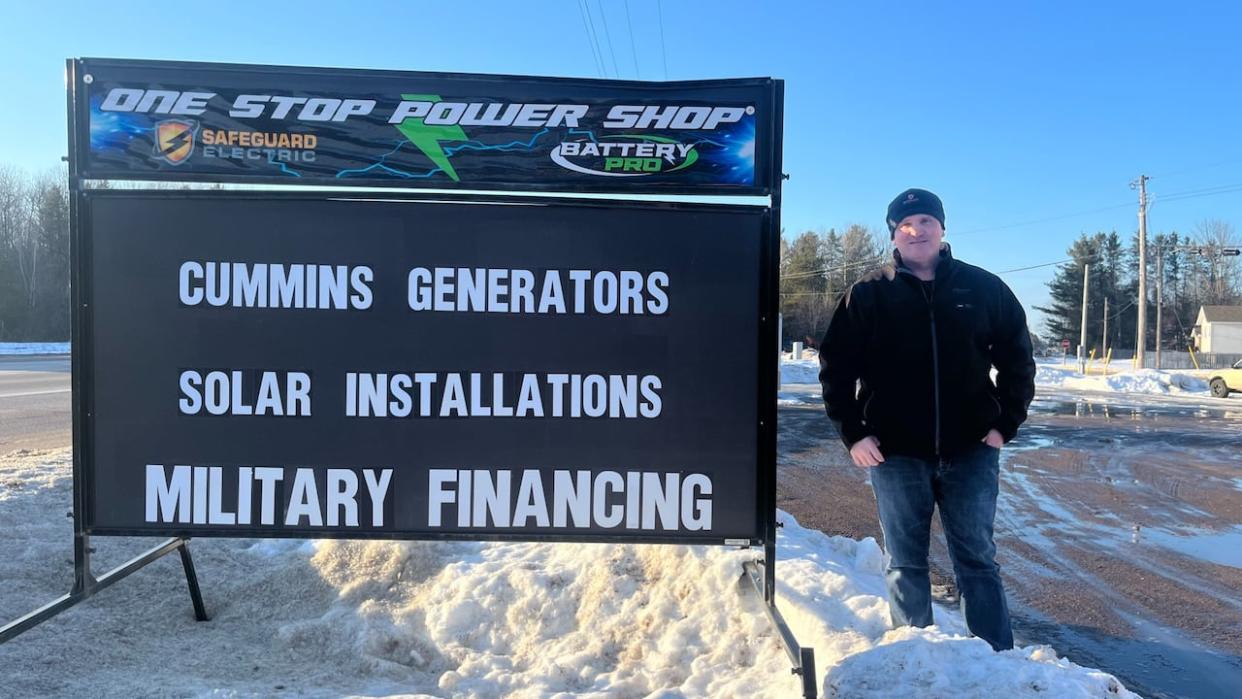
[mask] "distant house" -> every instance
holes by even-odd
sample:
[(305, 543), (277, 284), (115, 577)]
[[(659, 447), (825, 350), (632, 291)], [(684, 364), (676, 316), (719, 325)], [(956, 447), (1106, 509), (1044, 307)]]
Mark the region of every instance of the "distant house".
[(1200, 352), (1220, 354), (1242, 354), (1242, 306), (1202, 306), (1197, 319), (1192, 335)]

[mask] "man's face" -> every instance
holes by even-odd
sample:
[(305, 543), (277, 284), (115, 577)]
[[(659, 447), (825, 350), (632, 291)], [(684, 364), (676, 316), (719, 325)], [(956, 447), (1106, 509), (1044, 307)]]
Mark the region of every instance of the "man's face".
[(923, 265), (932, 263), (937, 259), (944, 234), (944, 229), (936, 218), (928, 214), (915, 214), (906, 217), (899, 222), (894, 235), (894, 243), (903, 260), (907, 264)]

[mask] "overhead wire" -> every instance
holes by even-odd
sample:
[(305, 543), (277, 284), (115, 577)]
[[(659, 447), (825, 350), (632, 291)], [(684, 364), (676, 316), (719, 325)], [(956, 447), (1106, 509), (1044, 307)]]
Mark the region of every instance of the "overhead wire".
[[(1074, 262), (1078, 262), (1079, 258), (1068, 258), (1060, 261), (1044, 263), (1023, 267), (997, 271), (996, 274), (1004, 274), (1029, 270), (1058, 265)], [(1088, 261), (1094, 261), (1097, 256), (1091, 256)]]
[(1132, 203), (1127, 203), (1102, 207), (1094, 209), (1050, 217), (997, 226), (993, 226), (971, 229), (964, 231), (954, 231), (952, 235), (957, 236), (986, 232), (990, 232), (1056, 221), (1122, 208), (1130, 208), (1136, 205)]
[[(987, 232), (991, 232), (1057, 221), (1117, 209), (1134, 207), (1135, 203), (1125, 203), (1096, 208), (1072, 213), (1002, 225), (976, 228), (963, 231), (953, 231), (954, 236), (959, 236)], [(1149, 194), (1150, 203), (1170, 202), (1242, 191), (1242, 183), (1230, 184), (1176, 192), (1168, 194)]]
[(1110, 320), (1117, 320), (1121, 315), (1123, 313), (1136, 305), (1136, 302), (1132, 300), (1120, 309), (1106, 317)]
[(641, 75), (638, 62), (635, 42), (630, 10), (628, 0), (624, 0), (624, 4), (626, 16), (627, 27), (630, 40), (632, 56), (633, 60), (636, 79), (641, 79)]
[(597, 0), (597, 4), (600, 12), (602, 25), (604, 32), (604, 37), (608, 47), (609, 53), (611, 57), (614, 77), (619, 77), (619, 73), (615, 54), (611, 40), (605, 11), (603, 5), (602, 0)]
[[(964, 235), (974, 233), (1001, 230), (1054, 221), (1121, 208), (1133, 207), (1132, 202), (1102, 207), (1095, 209), (999, 226), (975, 229), (959, 232), (955, 231), (955, 235)], [(1153, 197), (1152, 201), (1170, 202), (1242, 191), (1242, 182), (1178, 192), (1166, 195)], [(816, 270), (781, 276), (781, 280), (802, 278), (846, 270), (852, 267), (875, 263), (881, 260), (882, 256), (843, 265), (841, 267)], [(996, 274), (1006, 274), (1042, 268), (1080, 261), (1077, 257), (1000, 271)], [(837, 292), (782, 292), (782, 295), (820, 295)], [(1099, 257), (1094, 254), (1086, 261), (1093, 262)], [(1233, 161), (1225, 161), (1217, 164), (1225, 164)]]
[(668, 80), (668, 72), (664, 26), (662, 16), (662, 4), (661, 0), (657, 0), (657, 13), (659, 25), (661, 52), (661, 56), (663, 67), (663, 76), (664, 80)]
[(1197, 172), (1218, 167), (1222, 165), (1232, 164), (1242, 162), (1242, 158), (1233, 158), (1222, 161), (1203, 165), (1198, 165), (1171, 172), (1154, 175), (1149, 177), (1149, 179), (1162, 179), (1179, 176), (1191, 172)]
[(1242, 191), (1242, 183), (1235, 183), (1228, 185), (1223, 185), (1195, 190), (1190, 190), (1164, 195), (1157, 194), (1152, 197), (1153, 202), (1162, 202), (1177, 201), (1221, 194), (1230, 193), (1236, 191)]
[(795, 279), (832, 273), (845, 271), (855, 267), (871, 265), (877, 264), (882, 262), (888, 257), (882, 254), (875, 256), (862, 259), (838, 266), (800, 272), (788, 275), (782, 275), (780, 279)]
[[(875, 264), (884, 260), (884, 255), (836, 267), (797, 273), (790, 275), (783, 275), (779, 278), (783, 281), (844, 271), (854, 267), (870, 264)], [(996, 274), (1005, 274), (1080, 261), (1075, 258), (1068, 258), (1062, 260), (1024, 267), (998, 271)], [(781, 292), (782, 295), (823, 295), (841, 293), (837, 291), (825, 291), (821, 292)], [(1086, 258), (1093, 262), (1099, 255)]]
[(600, 77), (607, 77), (605, 69), (600, 55), (598, 51), (597, 42), (594, 32), (593, 24), (590, 20), (589, 11), (586, 4), (586, 0), (578, 0), (578, 4), (588, 42)]

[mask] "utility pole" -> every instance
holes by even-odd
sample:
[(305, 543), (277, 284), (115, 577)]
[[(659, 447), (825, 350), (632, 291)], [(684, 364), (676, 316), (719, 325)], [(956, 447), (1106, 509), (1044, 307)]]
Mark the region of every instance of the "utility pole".
[(1156, 363), (1155, 368), (1158, 370), (1162, 368), (1162, 355), (1161, 351), (1162, 331), (1162, 313), (1163, 291), (1163, 244), (1157, 250), (1157, 304), (1156, 335), (1155, 339), (1156, 345)]
[(1084, 267), (1083, 294), (1081, 317), (1080, 340), (1078, 351), (1079, 368), (1080, 372), (1085, 374), (1086, 362), (1086, 350), (1085, 345), (1087, 337), (1087, 314), (1090, 264), (1085, 262)]
[(1146, 214), (1147, 200), (1145, 184), (1149, 177), (1141, 174), (1138, 179), (1130, 184), (1131, 188), (1139, 190), (1139, 271), (1138, 307), (1136, 349), (1136, 364), (1138, 368), (1144, 368), (1145, 356), (1147, 287), (1146, 256)]
[(1103, 336), (1101, 352), (1101, 356), (1107, 357), (1108, 345), (1108, 316), (1109, 304), (1107, 296), (1105, 296), (1104, 301), (1103, 328)]

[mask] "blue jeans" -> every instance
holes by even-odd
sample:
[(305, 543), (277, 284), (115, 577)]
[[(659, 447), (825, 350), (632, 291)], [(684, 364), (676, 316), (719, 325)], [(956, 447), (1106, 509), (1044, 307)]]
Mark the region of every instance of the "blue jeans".
[(893, 626), (928, 626), (933, 624), (928, 560), (932, 511), (938, 505), (963, 611), (970, 633), (987, 641), (996, 651), (1014, 647), (1005, 593), (996, 562), (993, 528), (998, 490), (999, 451), (981, 443), (956, 456), (937, 460), (893, 455), (869, 471), (889, 560), (885, 570)]

